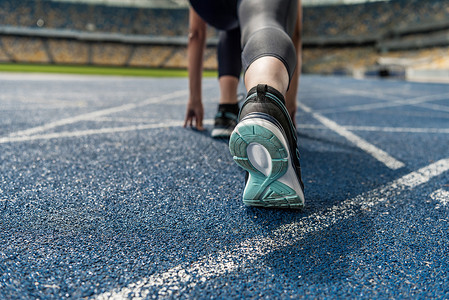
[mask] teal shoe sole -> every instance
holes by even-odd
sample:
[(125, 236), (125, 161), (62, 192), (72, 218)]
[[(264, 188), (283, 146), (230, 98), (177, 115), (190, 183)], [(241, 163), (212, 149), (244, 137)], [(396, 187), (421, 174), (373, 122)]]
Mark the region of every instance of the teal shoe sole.
[(243, 195), (243, 201), (245, 205), (252, 206), (279, 208), (302, 208), (304, 205), (304, 195), (299, 195), (293, 188), (278, 180), (287, 173), (290, 164), (289, 157), (289, 151), (276, 134), (272, 132), (274, 126), (270, 126), (271, 130), (258, 121), (239, 124), (230, 137), (229, 146), (231, 154), (235, 162), (241, 167), (249, 173), (249, 175)]

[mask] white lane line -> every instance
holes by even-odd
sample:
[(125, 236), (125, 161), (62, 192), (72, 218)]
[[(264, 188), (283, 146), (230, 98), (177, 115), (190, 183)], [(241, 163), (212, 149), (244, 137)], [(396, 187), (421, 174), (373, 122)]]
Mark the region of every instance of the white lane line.
[(345, 129), (353, 131), (364, 131), (383, 132), (406, 133), (430, 133), (445, 134), (449, 133), (449, 128), (420, 128), (398, 127), (389, 127), (367, 126), (343, 126)]
[[(359, 126), (343, 125), (339, 125), (344, 128), (351, 131), (357, 131), (380, 132), (403, 133), (421, 133), (428, 134), (432, 133), (439, 134), (449, 134), (449, 128), (427, 128), (395, 127), (390, 127), (368, 126)], [(329, 129), (329, 128), (323, 125), (311, 124), (299, 124), (297, 127), (300, 129), (314, 129), (318, 130)]]
[(141, 118), (123, 117), (103, 117), (101, 118), (97, 118), (96, 117), (95, 122), (110, 122), (129, 123), (137, 123), (144, 124), (148, 122), (149, 120), (149, 118)]
[(69, 131), (36, 135), (26, 136), (20, 136), (8, 137), (0, 138), (0, 144), (16, 142), (22, 142), (38, 140), (46, 140), (64, 138), (82, 137), (85, 136), (101, 134), (117, 133), (131, 131), (144, 130), (162, 128), (170, 127), (179, 126), (183, 125), (183, 122), (177, 121), (172, 121), (174, 122), (169, 122), (154, 124), (139, 125), (119, 127), (104, 128), (87, 130), (73, 131)]
[(447, 106), (440, 105), (436, 104), (425, 103), (421, 103), (419, 104), (414, 104), (414, 106), (425, 108), (439, 112), (449, 112), (449, 107)]
[(237, 270), (277, 250), (296, 244), (305, 238), (307, 234), (323, 230), (339, 222), (354, 216), (361, 210), (369, 210), (383, 202), (388, 201), (394, 202), (395, 198), (405, 191), (410, 190), (425, 183), (449, 170), (449, 158), (446, 158), (408, 174), (392, 182), (381, 187), (347, 200), (324, 211), (312, 214), (300, 221), (282, 226), (272, 232), (272, 237), (265, 237), (259, 236), (244, 241), (232, 250), (219, 252), (213, 255), (206, 256), (195, 262), (185, 265), (179, 265), (164, 272), (155, 274), (147, 278), (142, 279), (125, 287), (120, 288), (98, 295), (93, 299), (143, 299), (149, 296), (160, 297), (165, 297), (186, 291), (206, 281)]
[[(425, 102), (434, 101), (445, 100), (449, 99), (449, 92), (444, 94), (428, 95), (414, 98), (397, 100), (393, 99), (387, 102), (386, 101), (382, 102), (356, 105), (338, 108), (318, 110), (316, 111), (320, 113), (337, 112), (352, 112), (365, 110), (382, 109), (389, 107), (395, 107), (400, 106), (411, 105), (418, 106), (425, 105)], [(434, 107), (437, 111), (437, 109), (440, 106)], [(447, 112), (448, 107), (445, 107)]]
[[(101, 118), (95, 119), (95, 122), (109, 122), (128, 123), (139, 123), (143, 125), (149, 121), (149, 118), (132, 118), (130, 117), (126, 118), (104, 117), (105, 118)], [(202, 121), (204, 122), (203, 123), (207, 125), (210, 125), (214, 123), (214, 119), (206, 119)], [(176, 120), (174, 120), (170, 120), (167, 122), (172, 122)]]
[(439, 209), (442, 206), (449, 206), (449, 191), (447, 191), (443, 189), (439, 189), (435, 191), (430, 195), (431, 200), (438, 201), (439, 203), (435, 208), (435, 209)]
[(188, 94), (188, 90), (182, 90), (151, 98), (141, 102), (137, 103), (131, 103), (92, 112), (48, 123), (44, 125), (35, 127), (20, 131), (12, 133), (8, 136), (15, 137), (25, 135), (31, 135), (50, 129), (61, 126), (75, 123), (80, 121), (98, 118), (99, 117), (112, 114), (126, 111), (134, 109), (152, 104), (158, 103), (182, 96), (186, 97)]
[[(175, 120), (171, 121), (167, 121), (162, 123), (150, 124), (142, 124), (129, 126), (117, 127), (112, 127), (96, 129), (73, 131), (55, 132), (57, 133), (39, 134), (31, 135), (7, 137), (0, 138), (0, 144), (19, 142), (23, 142), (39, 140), (47, 140), (65, 138), (73, 138), (94, 135), (102, 134), (119, 133), (123, 132), (145, 130), (183, 126), (184, 121)], [(208, 125), (213, 124), (213, 120), (204, 120), (202, 124)]]
[[(322, 86), (309, 86), (309, 91), (303, 91), (302, 94), (319, 98), (323, 96), (327, 97), (329, 96), (333, 96), (337, 94), (349, 95), (371, 99), (369, 100), (375, 99), (391, 101), (399, 100), (405, 98), (402, 96), (398, 96), (397, 93), (391, 94), (391, 91), (386, 90), (386, 94), (384, 91), (369, 89), (355, 89), (335, 87), (332, 90), (328, 89), (324, 91), (322, 90)], [(318, 96), (317, 91), (320, 91)]]
[[(162, 123), (148, 124), (143, 124), (119, 127), (111, 127), (96, 129), (73, 131), (67, 131), (54, 133), (16, 136), (6, 137), (0, 137), (0, 144), (19, 142), (24, 142), (38, 140), (46, 140), (64, 138), (80, 137), (85, 136), (101, 134), (117, 133), (121, 132), (143, 130), (183, 126), (184, 122), (179, 120), (169, 120)], [(449, 128), (414, 128), (392, 127), (360, 126), (341, 126), (347, 130), (356, 131), (393, 132), (406, 133), (423, 133), (427, 134), (432, 133), (445, 134), (449, 134)], [(104, 122), (142, 123), (148, 119), (114, 118), (99, 118), (94, 121)], [(300, 124), (297, 128), (302, 129), (329, 130), (329, 128), (323, 125), (309, 124)], [(214, 121), (213, 119), (207, 119), (203, 121), (203, 125), (213, 125)]]
[(384, 151), (380, 149), (346, 129), (342, 126), (318, 113), (314, 112), (311, 108), (302, 103), (298, 103), (298, 106), (305, 111), (311, 114), (314, 118), (327, 127), (338, 134), (344, 137), (349, 141), (367, 153), (393, 170), (401, 168), (406, 165), (402, 162), (397, 160)]

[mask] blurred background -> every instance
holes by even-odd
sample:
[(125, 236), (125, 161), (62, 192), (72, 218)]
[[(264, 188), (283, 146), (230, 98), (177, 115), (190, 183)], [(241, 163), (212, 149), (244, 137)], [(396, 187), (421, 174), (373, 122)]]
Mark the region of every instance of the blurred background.
[[(187, 0), (39, 0), (0, 0), (0, 64), (74, 65), (177, 69), (185, 69), (187, 65), (188, 4)], [(316, 74), (339, 74), (357, 77), (376, 76), (400, 78), (415, 80), (449, 81), (449, 0), (397, 0), (383, 1), (343, 0), (303, 0), (303, 27), (302, 31), (303, 51), (302, 72)], [(217, 32), (210, 27), (204, 68), (213, 70), (217, 67), (215, 48)]]

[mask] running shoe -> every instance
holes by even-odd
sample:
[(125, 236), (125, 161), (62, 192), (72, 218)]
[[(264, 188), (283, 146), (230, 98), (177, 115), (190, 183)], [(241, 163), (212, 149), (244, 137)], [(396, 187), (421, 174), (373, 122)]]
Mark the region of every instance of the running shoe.
[(214, 123), (214, 127), (210, 135), (214, 138), (221, 138), (225, 139), (229, 138), (237, 124), (238, 114), (239, 109), (238, 104), (220, 104), (218, 107), (218, 111), (215, 117)]
[(238, 124), (230, 137), (229, 148), (235, 162), (247, 172), (246, 185), (243, 194), (244, 205), (277, 208), (302, 208), (304, 204), (304, 187), (301, 176), (296, 130), (285, 107), (285, 101), (281, 93), (267, 85), (259, 85), (249, 91), (246, 99), (240, 111)]

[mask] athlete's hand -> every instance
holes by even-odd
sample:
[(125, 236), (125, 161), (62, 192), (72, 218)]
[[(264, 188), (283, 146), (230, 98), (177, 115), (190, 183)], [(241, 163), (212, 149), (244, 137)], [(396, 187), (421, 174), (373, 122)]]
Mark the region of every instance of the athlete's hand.
[(204, 130), (203, 124), (203, 120), (204, 114), (203, 105), (201, 101), (193, 101), (189, 100), (187, 106), (185, 118), (184, 127), (190, 126), (191, 127), (195, 127), (196, 129), (201, 131)]

